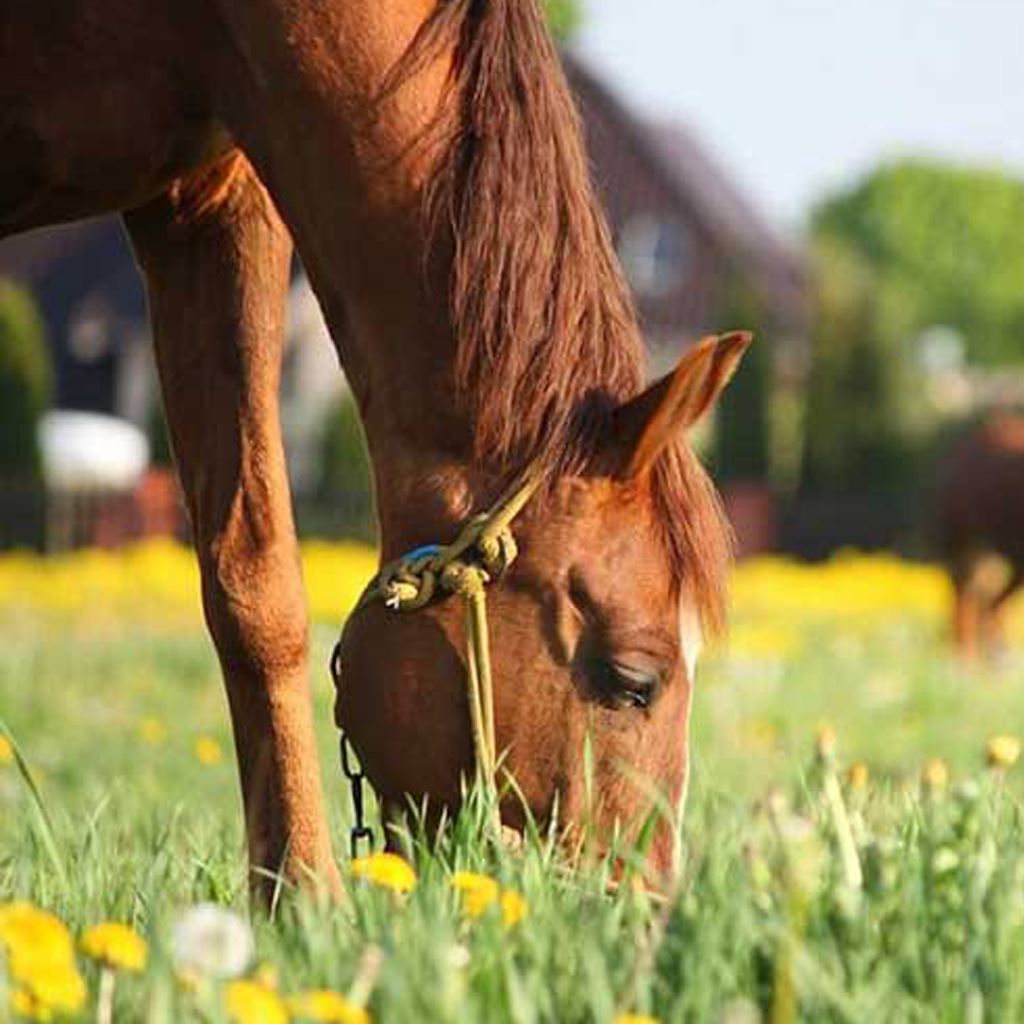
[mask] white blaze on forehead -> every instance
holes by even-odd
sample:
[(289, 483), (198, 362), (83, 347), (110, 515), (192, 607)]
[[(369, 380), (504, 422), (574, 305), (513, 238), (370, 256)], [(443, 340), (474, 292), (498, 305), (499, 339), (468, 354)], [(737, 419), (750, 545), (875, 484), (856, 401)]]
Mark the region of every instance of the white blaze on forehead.
[[(699, 614), (685, 593), (680, 602), (680, 644), (687, 675), (686, 699), (688, 704), (686, 723), (687, 733), (689, 724), (689, 707), (692, 701), (696, 668), (703, 641)], [(689, 739), (684, 735), (684, 741), (681, 745), (682, 759), (682, 784), (676, 809), (675, 843), (673, 854), (674, 865), (678, 865), (681, 854), (682, 822), (688, 793), (690, 777), (689, 762)]]
[(703, 640), (699, 614), (689, 601), (684, 598), (680, 605), (680, 639), (682, 653), (687, 672), (688, 681), (692, 684), (695, 678), (696, 665), (702, 648)]

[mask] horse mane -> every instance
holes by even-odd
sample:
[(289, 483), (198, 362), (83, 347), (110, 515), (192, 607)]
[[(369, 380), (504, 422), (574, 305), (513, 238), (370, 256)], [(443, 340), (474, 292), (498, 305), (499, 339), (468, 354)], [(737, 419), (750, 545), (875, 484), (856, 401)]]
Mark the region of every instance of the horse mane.
[[(450, 314), (456, 342), (455, 377), (457, 396), (474, 424), (474, 457), (508, 473), (531, 463), (550, 478), (584, 468), (610, 425), (612, 410), (642, 389), (645, 377), (645, 352), (631, 296), (616, 257), (608, 225), (593, 188), (581, 121), (538, 0), (440, 0), (385, 87), (393, 89), (444, 51), (454, 53), (445, 102), (428, 134), (440, 142), (441, 155), (423, 204), (427, 230), (451, 247)], [(652, 479), (654, 499), (677, 579), (685, 579), (709, 626), (720, 625), (724, 606), (724, 576), (729, 554), (728, 534), (714, 488), (682, 439), (659, 462)]]

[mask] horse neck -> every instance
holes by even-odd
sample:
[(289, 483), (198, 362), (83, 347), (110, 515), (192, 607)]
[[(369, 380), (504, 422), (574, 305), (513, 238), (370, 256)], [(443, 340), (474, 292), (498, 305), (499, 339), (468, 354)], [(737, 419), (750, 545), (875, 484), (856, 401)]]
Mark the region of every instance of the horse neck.
[(266, 184), (289, 225), (361, 409), (377, 474), (378, 498), (386, 522), (395, 476), (426, 478), (444, 464), (446, 479), (472, 448), (471, 425), (457, 415), (453, 402), (455, 345), (448, 308), (446, 255), (426, 240), (420, 209), (433, 169), (432, 153), (419, 144), (439, 108), (448, 70), (445, 56), (379, 103), (381, 86), (434, 6), (432, 0), (349, 0), (312, 4), (281, 0), (220, 0), (238, 54), (221, 87), (229, 124)]

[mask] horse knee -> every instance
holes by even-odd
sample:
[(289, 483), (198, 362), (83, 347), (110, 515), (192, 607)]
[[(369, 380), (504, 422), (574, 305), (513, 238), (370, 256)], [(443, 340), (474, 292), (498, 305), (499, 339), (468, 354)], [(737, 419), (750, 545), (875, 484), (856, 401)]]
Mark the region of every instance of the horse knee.
[(229, 676), (240, 672), (267, 682), (304, 673), (308, 650), (308, 618), (297, 553), (293, 545), (279, 544), (253, 550), (238, 551), (229, 546), (216, 548), (200, 554), (205, 614), (223, 666)]

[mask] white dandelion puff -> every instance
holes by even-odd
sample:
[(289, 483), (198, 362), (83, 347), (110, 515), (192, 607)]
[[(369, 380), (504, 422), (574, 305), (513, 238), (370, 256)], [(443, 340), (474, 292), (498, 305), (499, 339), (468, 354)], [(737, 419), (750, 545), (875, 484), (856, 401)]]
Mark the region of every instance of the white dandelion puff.
[(245, 920), (233, 912), (211, 903), (203, 903), (190, 908), (180, 914), (173, 925), (171, 943), (172, 957), (178, 971), (187, 974), (198, 974), (221, 979), (233, 978), (241, 975), (250, 964), (254, 951), (252, 932)]

